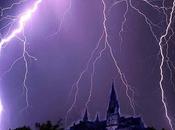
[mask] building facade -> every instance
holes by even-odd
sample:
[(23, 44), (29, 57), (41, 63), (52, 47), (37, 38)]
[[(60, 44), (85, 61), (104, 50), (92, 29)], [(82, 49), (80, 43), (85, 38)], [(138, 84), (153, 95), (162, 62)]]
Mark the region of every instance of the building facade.
[(106, 120), (100, 121), (98, 115), (96, 116), (96, 120), (94, 121), (90, 121), (88, 118), (88, 111), (86, 110), (84, 115), (83, 120), (76, 124), (70, 127), (70, 130), (146, 130), (146, 129), (142, 120), (140, 117), (125, 117), (121, 116), (120, 111), (120, 109), (119, 104), (117, 99), (115, 90), (114, 85), (113, 83), (112, 85), (112, 89), (111, 91), (109, 103), (106, 116)]

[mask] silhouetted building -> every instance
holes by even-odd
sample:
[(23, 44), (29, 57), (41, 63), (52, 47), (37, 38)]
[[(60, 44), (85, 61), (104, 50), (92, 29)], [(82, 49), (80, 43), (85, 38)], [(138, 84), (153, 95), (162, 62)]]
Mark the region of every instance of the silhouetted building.
[(139, 117), (127, 117), (127, 118), (120, 115), (120, 109), (118, 101), (116, 95), (114, 87), (114, 84), (112, 84), (112, 88), (110, 96), (109, 107), (108, 105), (106, 120), (102, 121), (99, 120), (99, 117), (97, 113), (96, 120), (94, 121), (90, 121), (88, 118), (88, 112), (86, 108), (86, 110), (82, 122), (81, 120), (78, 124), (74, 124), (71, 128), (70, 126), (70, 130), (146, 130), (145, 126), (144, 128), (144, 123), (143, 123), (141, 118)]
[(81, 121), (77, 124), (75, 124), (69, 129), (72, 130), (106, 130), (106, 121), (99, 121), (99, 118), (97, 114), (95, 121), (89, 121), (88, 118), (88, 114), (87, 109), (86, 109), (83, 119), (83, 121)]

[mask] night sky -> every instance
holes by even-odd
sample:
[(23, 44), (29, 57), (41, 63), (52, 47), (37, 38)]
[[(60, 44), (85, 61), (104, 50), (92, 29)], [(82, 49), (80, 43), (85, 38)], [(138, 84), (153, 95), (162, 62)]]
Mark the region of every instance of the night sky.
[[(105, 45), (104, 20), (103, 10), (104, 8), (102, 0), (72, 0), (71, 8), (69, 8), (69, 0), (43, 0), (36, 12), (32, 16), (25, 26), (24, 33), (27, 40), (26, 47), (26, 51), (31, 55), (38, 59), (36, 60), (27, 56), (28, 70), (26, 83), (28, 90), (28, 97), (29, 107), (26, 108), (26, 93), (23, 82), (25, 74), (25, 64), (24, 59), (17, 60), (9, 72), (8, 71), (14, 61), (23, 55), (23, 43), (18, 38), (24, 38), (21, 32), (17, 37), (12, 39), (1, 51), (0, 62), (0, 73), (1, 77), (0, 88), (0, 96), (4, 109), (1, 118), (0, 130), (6, 130), (9, 128), (15, 128), (24, 125), (28, 125), (33, 126), (35, 122), (43, 122), (47, 120), (57, 121), (61, 118), (65, 119), (67, 111), (73, 103), (76, 92), (76, 83), (78, 80), (78, 93), (76, 102), (72, 110), (68, 113), (67, 126), (79, 120), (82, 116), (90, 93), (91, 83), (91, 76), (93, 72), (93, 63), (100, 54)], [(106, 25), (109, 43), (112, 48), (112, 53), (126, 79), (129, 86), (135, 92), (129, 91), (129, 95), (133, 99), (136, 115), (142, 117), (146, 125), (155, 127), (159, 129), (163, 128), (171, 129), (165, 116), (165, 112), (161, 98), (161, 92), (159, 83), (160, 79), (160, 67), (161, 59), (159, 43), (160, 37), (164, 34), (167, 27), (166, 18), (168, 23), (173, 3), (173, 0), (164, 0), (164, 4), (167, 10), (157, 9), (142, 0), (132, 0), (132, 5), (145, 15), (145, 17), (129, 6), (126, 14), (127, 4), (130, 0), (125, 0), (117, 5), (113, 6), (117, 0), (104, 0), (106, 7)], [(133, 111), (126, 93), (126, 87), (123, 83), (112, 58), (108, 46), (95, 64), (91, 97), (88, 107), (90, 119), (94, 120), (96, 114), (100, 113), (100, 119), (105, 119), (112, 82), (115, 81), (115, 88), (117, 92), (122, 115), (127, 116), (133, 116)], [(175, 129), (175, 85), (175, 45), (173, 32), (174, 26), (174, 18), (173, 16), (171, 27), (166, 38), (170, 38), (166, 45), (165, 39), (163, 39), (163, 54), (170, 58), (165, 58), (163, 69), (164, 78), (163, 85), (169, 114)], [(9, 31), (10, 26), (4, 27), (13, 21), (9, 19), (1, 20), (7, 16), (20, 16), (23, 11), (33, 6), (34, 0), (22, 0), (24, 1), (10, 9), (5, 10), (1, 17), (0, 26), (1, 37), (5, 37), (9, 33), (19, 24), (17, 18)], [(0, 0), (0, 7), (5, 8), (20, 0)], [(151, 4), (158, 7), (162, 7), (163, 0), (147, 0)], [(89, 58), (99, 42), (101, 35), (103, 35), (99, 45), (89, 63), (88, 69), (86, 69)], [(151, 21), (151, 30), (145, 18)], [(84, 69), (88, 70), (79, 78)], [(120, 34), (120, 32), (123, 24), (123, 30)], [(127, 17), (125, 22), (124, 14)], [(154, 31), (155, 38), (152, 33)]]

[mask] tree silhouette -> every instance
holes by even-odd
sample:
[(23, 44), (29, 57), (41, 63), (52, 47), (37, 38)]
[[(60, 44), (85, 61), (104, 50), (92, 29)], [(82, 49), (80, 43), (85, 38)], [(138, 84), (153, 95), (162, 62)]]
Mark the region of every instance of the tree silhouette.
[(62, 126), (62, 120), (60, 120), (55, 124), (54, 124), (50, 121), (45, 122), (47, 123), (41, 123), (43, 124), (39, 123), (36, 123), (35, 125), (38, 130), (64, 130), (64, 128)]
[[(20, 127), (13, 130), (31, 130), (31, 128), (26, 126), (22, 126), (24, 127)], [(11, 130), (13, 129), (8, 129)]]
[(147, 130), (157, 130), (153, 127), (147, 127)]

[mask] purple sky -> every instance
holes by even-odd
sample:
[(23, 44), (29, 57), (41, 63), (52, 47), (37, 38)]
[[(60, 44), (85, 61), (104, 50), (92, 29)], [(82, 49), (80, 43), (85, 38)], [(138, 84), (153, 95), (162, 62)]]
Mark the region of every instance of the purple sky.
[[(2, 115), (2, 126), (4, 130), (10, 127), (13, 128), (24, 125), (32, 125), (37, 121), (42, 122), (49, 119), (55, 121), (59, 120), (59, 118), (65, 118), (67, 112), (73, 102), (76, 90), (75, 86), (69, 98), (72, 86), (78, 79), (81, 72), (85, 69), (92, 52), (96, 46), (103, 31), (103, 5), (101, 0), (72, 0), (72, 4), (70, 9), (65, 16), (59, 33), (53, 35), (58, 29), (61, 19), (69, 4), (69, 0), (44, 0), (25, 28), (25, 33), (27, 40), (27, 50), (30, 54), (38, 59), (37, 61), (27, 57), (29, 71), (26, 83), (29, 91), (28, 95), (30, 108), (23, 110), (26, 106), (25, 95), (23, 87), (23, 82), (25, 70), (25, 65), (23, 59), (17, 62), (9, 73), (2, 75), (22, 53), (23, 44), (19, 40), (14, 39), (2, 50), (0, 60), (0, 68), (1, 80), (0, 95), (4, 107), (4, 111)], [(107, 21), (106, 23), (109, 43), (112, 48), (114, 56), (126, 78), (129, 84), (134, 91), (134, 103), (137, 116), (142, 116), (145, 123), (149, 126), (154, 126), (159, 129), (163, 127), (170, 129), (167, 121), (165, 117), (164, 108), (161, 99), (161, 93), (159, 85), (160, 75), (159, 65), (161, 60), (159, 46), (152, 34), (149, 27), (146, 23), (144, 17), (130, 7), (126, 16), (126, 21), (124, 25), (124, 30), (122, 34), (123, 40), (121, 44), (119, 34), (123, 21), (126, 8), (126, 2), (123, 2), (109, 10), (111, 6), (115, 1), (113, 0), (105, 0), (107, 8)], [(96, 113), (100, 113), (100, 119), (104, 119), (106, 115), (106, 111), (108, 103), (112, 80), (115, 80), (115, 87), (117, 92), (122, 114), (126, 116), (132, 116), (133, 112), (126, 94), (126, 88), (122, 82), (110, 54), (109, 48), (107, 48), (95, 65), (95, 72), (93, 80), (93, 89), (91, 99), (88, 105), (89, 114), (92, 121), (95, 117)], [(87, 72), (82, 77), (79, 83), (79, 89), (76, 103), (72, 110), (68, 116), (68, 125), (80, 119), (89, 95), (93, 62), (105, 45), (105, 38), (103, 37), (98, 48), (91, 61)], [(163, 85), (165, 92), (169, 115), (174, 123), (175, 121), (175, 106), (174, 102), (175, 98), (175, 88), (173, 84), (175, 81), (175, 73), (173, 66), (175, 63), (175, 52), (174, 35), (168, 43), (169, 48), (164, 44), (164, 53), (168, 50), (168, 55), (172, 63), (170, 66), (172, 73), (170, 73), (167, 64), (163, 67), (164, 77)], [(159, 39), (166, 29), (166, 20), (162, 10), (157, 11), (147, 4), (138, 0), (132, 0), (135, 7), (141, 10), (156, 26), (152, 26), (155, 34)], [(27, 1), (9, 10), (5, 11), (4, 16), (8, 15), (17, 15), (29, 7), (34, 3)], [(3, 8), (12, 4), (12, 0), (0, 0), (0, 6)], [(0, 22), (1, 28), (8, 24), (10, 20), (4, 20)], [(166, 7), (172, 7), (172, 0), (165, 0)], [(154, 5), (161, 6), (162, 0), (151, 2)], [(2, 36), (7, 32), (7, 28), (0, 31)], [(171, 10), (167, 10), (166, 13), (169, 16)], [(171, 30), (168, 35), (171, 35)]]

